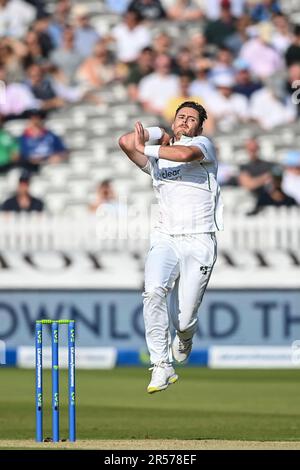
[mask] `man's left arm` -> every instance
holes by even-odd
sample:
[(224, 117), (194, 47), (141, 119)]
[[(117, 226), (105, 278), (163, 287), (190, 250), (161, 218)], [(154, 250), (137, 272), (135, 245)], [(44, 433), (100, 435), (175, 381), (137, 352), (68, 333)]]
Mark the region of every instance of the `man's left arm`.
[(152, 145), (146, 147), (145, 145), (143, 127), (141, 123), (137, 122), (135, 125), (135, 146), (138, 151), (144, 155), (159, 158), (165, 159), (171, 161), (184, 163), (191, 162), (196, 160), (201, 161), (205, 159), (205, 156), (199, 146), (193, 145), (189, 146), (179, 145), (174, 146)]
[[(158, 157), (164, 159), (171, 161), (185, 163), (195, 161), (200, 161), (204, 160), (205, 156), (203, 154), (201, 150), (198, 146), (191, 146), (175, 145), (173, 146), (166, 146), (168, 147), (160, 146), (152, 146), (154, 147), (158, 147)], [(149, 145), (148, 148), (149, 150)]]

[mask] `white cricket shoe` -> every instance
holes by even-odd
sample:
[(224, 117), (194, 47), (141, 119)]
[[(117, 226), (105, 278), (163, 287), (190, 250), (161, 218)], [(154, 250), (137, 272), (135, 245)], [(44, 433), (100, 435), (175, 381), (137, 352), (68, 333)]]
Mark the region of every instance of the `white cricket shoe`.
[(179, 363), (181, 363), (187, 360), (190, 354), (192, 347), (192, 338), (185, 340), (181, 339), (177, 333), (172, 344), (172, 350), (173, 358)]
[(174, 368), (170, 364), (163, 362), (159, 362), (161, 363), (153, 364), (155, 365), (148, 370), (152, 370), (152, 377), (150, 382), (147, 388), (147, 392), (151, 394), (165, 389), (171, 384), (175, 383), (178, 379), (178, 375), (175, 372)]

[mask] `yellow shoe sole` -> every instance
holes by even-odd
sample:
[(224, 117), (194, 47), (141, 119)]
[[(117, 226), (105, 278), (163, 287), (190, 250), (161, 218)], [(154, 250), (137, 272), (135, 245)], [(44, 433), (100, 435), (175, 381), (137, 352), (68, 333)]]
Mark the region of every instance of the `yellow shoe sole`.
[(149, 387), (148, 385), (147, 392), (150, 394), (152, 394), (156, 392), (162, 391), (166, 389), (167, 389), (168, 385), (172, 384), (176, 382), (177, 382), (178, 378), (179, 378), (177, 374), (176, 374), (169, 378), (168, 384), (164, 385), (160, 387)]

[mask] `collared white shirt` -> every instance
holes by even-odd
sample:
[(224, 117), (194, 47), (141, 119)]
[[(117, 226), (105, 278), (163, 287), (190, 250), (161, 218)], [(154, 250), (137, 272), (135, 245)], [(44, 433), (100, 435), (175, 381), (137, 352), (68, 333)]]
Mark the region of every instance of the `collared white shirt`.
[(150, 157), (147, 165), (142, 169), (152, 176), (154, 190), (159, 206), (159, 220), (157, 229), (167, 234), (189, 234), (213, 232), (223, 229), (222, 206), (220, 198), (220, 190), (217, 180), (217, 170), (218, 166), (214, 147), (212, 143), (207, 137), (201, 136), (192, 137), (182, 136), (180, 140), (172, 145), (198, 146), (204, 155), (204, 160), (185, 163), (174, 162), (167, 160)]

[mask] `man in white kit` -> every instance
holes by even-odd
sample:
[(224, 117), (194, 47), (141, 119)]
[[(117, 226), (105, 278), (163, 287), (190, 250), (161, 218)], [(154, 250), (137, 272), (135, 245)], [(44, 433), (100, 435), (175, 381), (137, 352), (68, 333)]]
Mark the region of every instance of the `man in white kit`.
[[(144, 315), (146, 341), (153, 366), (151, 380), (147, 390), (149, 394), (163, 390), (179, 379), (172, 365), (173, 358), (179, 363), (187, 360), (191, 351), (193, 336), (197, 328), (197, 313), (215, 263), (217, 254), (215, 231), (222, 230), (222, 205), (219, 198), (220, 192), (217, 182), (217, 162), (214, 146), (208, 138), (201, 135), (204, 122), (207, 118), (207, 113), (201, 105), (192, 101), (186, 101), (178, 107), (172, 127), (173, 137), (169, 136), (164, 129), (157, 127), (144, 128), (140, 122), (135, 123), (135, 131), (124, 135), (119, 139), (119, 145), (129, 158), (145, 172), (152, 176), (154, 190), (159, 204), (159, 223), (151, 237), (151, 245), (145, 268)], [(169, 326), (169, 313), (176, 332), (172, 345)], [(159, 145), (144, 145), (148, 141), (157, 140)], [(170, 310), (168, 313), (167, 295), (170, 291)]]

